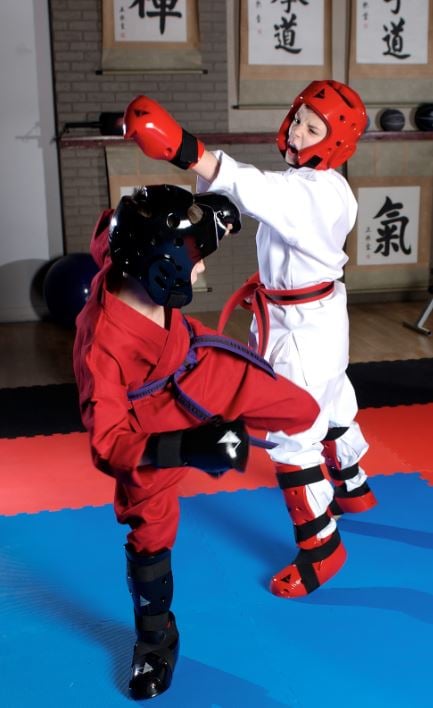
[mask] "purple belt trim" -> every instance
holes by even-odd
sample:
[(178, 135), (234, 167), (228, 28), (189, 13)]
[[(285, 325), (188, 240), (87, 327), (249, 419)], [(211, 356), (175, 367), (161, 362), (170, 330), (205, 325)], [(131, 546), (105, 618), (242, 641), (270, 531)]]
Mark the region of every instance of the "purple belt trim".
[[(178, 380), (183, 373), (194, 368), (197, 364), (196, 349), (202, 347), (215, 347), (232, 353), (245, 359), (275, 378), (277, 377), (270, 364), (260, 356), (241, 343), (223, 335), (204, 335), (194, 336), (188, 321), (184, 320), (185, 325), (190, 333), (190, 348), (182, 365), (173, 373), (152, 382), (143, 385), (133, 391), (128, 392), (128, 400), (132, 402), (148, 396), (162, 389), (168, 384), (172, 384), (174, 397), (180, 405), (198, 420), (202, 422), (212, 419), (216, 416), (195, 401), (183, 391), (179, 384)], [(266, 449), (273, 449), (277, 445), (273, 443), (250, 435), (250, 442), (254, 446)]]

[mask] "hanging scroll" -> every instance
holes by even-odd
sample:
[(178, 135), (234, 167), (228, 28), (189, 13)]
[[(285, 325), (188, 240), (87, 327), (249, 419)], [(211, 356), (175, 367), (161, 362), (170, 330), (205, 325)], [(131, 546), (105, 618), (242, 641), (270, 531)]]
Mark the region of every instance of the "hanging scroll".
[(365, 101), (385, 104), (399, 101), (416, 103), (429, 100), (431, 93), (431, 80), (433, 73), (433, 0), (356, 0), (352, 14), (350, 52), (349, 83), (359, 90)]
[(102, 57), (102, 72), (141, 72), (176, 72), (201, 71), (201, 58), (199, 43), (198, 0), (128, 0), (127, 4), (120, 0), (103, 0), (102, 8), (103, 18)]
[(427, 64), (428, 56), (428, 0), (411, 0), (404, 5), (404, 0), (383, 0), (379, 2), (357, 2), (356, 48), (356, 64), (387, 64), (397, 66), (417, 64)]
[(241, 0), (240, 33), (239, 106), (284, 106), (304, 88), (306, 82), (314, 79), (329, 78), (331, 74), (331, 0)]
[(429, 206), (433, 178), (386, 177), (368, 178), (355, 178), (349, 181), (356, 194), (359, 206), (356, 228), (349, 237), (347, 248), (349, 262), (345, 269), (345, 281), (349, 291), (409, 290), (427, 287), (429, 279), (431, 216)]
[(392, 186), (359, 188), (358, 193), (359, 214), (358, 218), (357, 265), (398, 265), (416, 263), (418, 258), (419, 211), (420, 205), (420, 186)]

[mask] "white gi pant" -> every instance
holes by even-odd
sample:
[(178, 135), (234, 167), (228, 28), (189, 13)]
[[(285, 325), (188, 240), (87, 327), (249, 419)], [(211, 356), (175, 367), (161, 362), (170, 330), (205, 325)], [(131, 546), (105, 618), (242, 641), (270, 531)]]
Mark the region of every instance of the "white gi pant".
[[(267, 439), (279, 445), (268, 453), (275, 463), (292, 465), (305, 469), (325, 463), (322, 441), (331, 427), (347, 428), (346, 432), (335, 440), (337, 457), (342, 469), (356, 464), (368, 450), (368, 445), (355, 418), (358, 410), (355, 392), (351, 383), (345, 372), (348, 356), (348, 329), (347, 314), (341, 315), (341, 306), (346, 310), (346, 296), (344, 286), (336, 282), (336, 292), (323, 300), (298, 307), (290, 305), (278, 308), (272, 305), (270, 314), (272, 323), (270, 337), (265, 357), (272, 365), (275, 371), (308, 391), (320, 405), (320, 412), (312, 427), (301, 433), (289, 437), (281, 432), (268, 433)], [(307, 485), (307, 498), (313, 512), (317, 517), (328, 507), (333, 498), (333, 487), (327, 479)], [(358, 473), (346, 482), (347, 492), (365, 483), (367, 476), (360, 466)], [(335, 529), (335, 521), (331, 519), (330, 524), (317, 535), (324, 538)], [(254, 321), (250, 333), (250, 344), (255, 348), (257, 329)], [(316, 314), (320, 318), (315, 320), (322, 323), (317, 327), (305, 326), (305, 320), (314, 320)], [(300, 322), (303, 337), (297, 336), (296, 326)], [(332, 312), (338, 318), (331, 323)]]

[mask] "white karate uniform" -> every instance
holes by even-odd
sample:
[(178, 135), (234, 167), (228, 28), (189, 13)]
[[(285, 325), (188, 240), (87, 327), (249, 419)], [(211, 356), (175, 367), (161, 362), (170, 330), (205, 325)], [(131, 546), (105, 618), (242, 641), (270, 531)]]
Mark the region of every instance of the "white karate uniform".
[[(345, 285), (340, 281), (347, 258), (343, 248), (348, 234), (354, 226), (357, 213), (357, 203), (346, 179), (334, 169), (316, 170), (307, 167), (297, 168), (289, 167), (283, 172), (262, 171), (250, 165), (237, 162), (221, 150), (215, 153), (220, 165), (219, 173), (210, 185), (199, 177), (198, 191), (216, 191), (229, 196), (243, 213), (257, 220), (259, 225), (256, 237), (260, 280), (267, 289), (297, 289), (328, 281), (336, 281), (334, 291), (324, 298), (309, 303), (281, 306), (269, 304), (270, 334), (265, 357), (276, 371), (308, 390), (319, 403), (322, 411), (311, 429), (288, 439), (281, 434), (268, 435), (268, 439), (279, 443), (278, 461), (305, 468), (323, 463), (321, 440), (325, 437), (329, 427), (349, 427), (347, 433), (337, 440), (338, 455), (342, 468), (356, 464), (369, 448), (356, 422), (357, 404), (353, 388), (345, 373), (349, 358), (349, 329)], [(367, 477), (361, 469), (357, 476), (347, 484), (348, 488), (360, 486)], [(250, 334), (251, 345), (256, 346), (257, 324), (253, 317)]]

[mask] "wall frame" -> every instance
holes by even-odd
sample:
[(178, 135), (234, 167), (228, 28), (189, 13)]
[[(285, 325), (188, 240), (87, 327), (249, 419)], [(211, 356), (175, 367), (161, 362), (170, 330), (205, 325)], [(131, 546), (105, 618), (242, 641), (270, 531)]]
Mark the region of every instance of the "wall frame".
[[(101, 73), (158, 73), (203, 72), (200, 48), (198, 9), (198, 0), (183, 0), (179, 7), (186, 15), (185, 41), (159, 41), (158, 27), (161, 21), (166, 28), (170, 21), (170, 11), (161, 3), (147, 6), (145, 2), (122, 3), (118, 0), (102, 0), (102, 42)], [(129, 23), (135, 33), (138, 21), (149, 24), (150, 19), (155, 27), (156, 35), (155, 41), (120, 40), (117, 36), (119, 23), (118, 13), (122, 13), (126, 16), (136, 12), (136, 20)]]
[[(360, 3), (367, 6), (373, 4), (373, 0), (367, 3), (356, 0), (351, 4), (350, 31), (349, 74), (349, 84), (358, 79), (418, 79), (433, 78), (433, 0), (426, 0), (428, 5), (427, 12), (429, 18), (427, 32), (427, 55), (425, 63), (406, 63), (395, 58), (391, 63), (357, 63), (357, 9)], [(416, 13), (415, 2), (407, 0), (406, 9), (410, 8)], [(397, 5), (394, 7), (402, 9), (401, 5)]]
[[(345, 268), (345, 282), (349, 292), (367, 292), (425, 290), (429, 284), (432, 217), (431, 198), (433, 187), (433, 177), (359, 177), (350, 179), (351, 186), (360, 205), (356, 224), (348, 238), (346, 246), (349, 261)], [(378, 214), (384, 205), (384, 195), (389, 192), (391, 199), (399, 194), (408, 195), (408, 188), (419, 187), (419, 208), (417, 216), (416, 251), (416, 259), (410, 253), (405, 261), (404, 252), (400, 259), (381, 258), (373, 258), (374, 265), (367, 265), (365, 257), (359, 255), (365, 252), (362, 246), (360, 249), (360, 239), (365, 239), (365, 233), (361, 233), (362, 225), (365, 221), (362, 213), (363, 201), (360, 197), (362, 189), (371, 190), (372, 194), (376, 193), (377, 204), (374, 209)], [(380, 241), (383, 250), (383, 234), (388, 225), (378, 221), (381, 227), (379, 239), (375, 243), (377, 249)], [(401, 213), (397, 214), (398, 210), (394, 209), (392, 213), (388, 210), (389, 222), (394, 221), (394, 226)], [(395, 230), (393, 238), (398, 239), (399, 235)]]
[[(273, 107), (287, 105), (288, 97), (287, 83), (290, 83), (290, 92), (293, 97), (313, 78), (318, 79), (331, 77), (332, 72), (332, 4), (331, 0), (323, 0), (323, 45), (323, 62), (319, 64), (302, 64), (296, 63), (294, 58), (287, 57), (286, 61), (279, 64), (249, 64), (249, 40), (251, 0), (240, 0), (239, 51), (239, 107), (259, 105)], [(310, 12), (314, 11), (314, 4), (310, 3), (311, 8)], [(258, 4), (263, 7), (266, 3), (262, 2)], [(266, 9), (262, 9), (264, 17)]]

